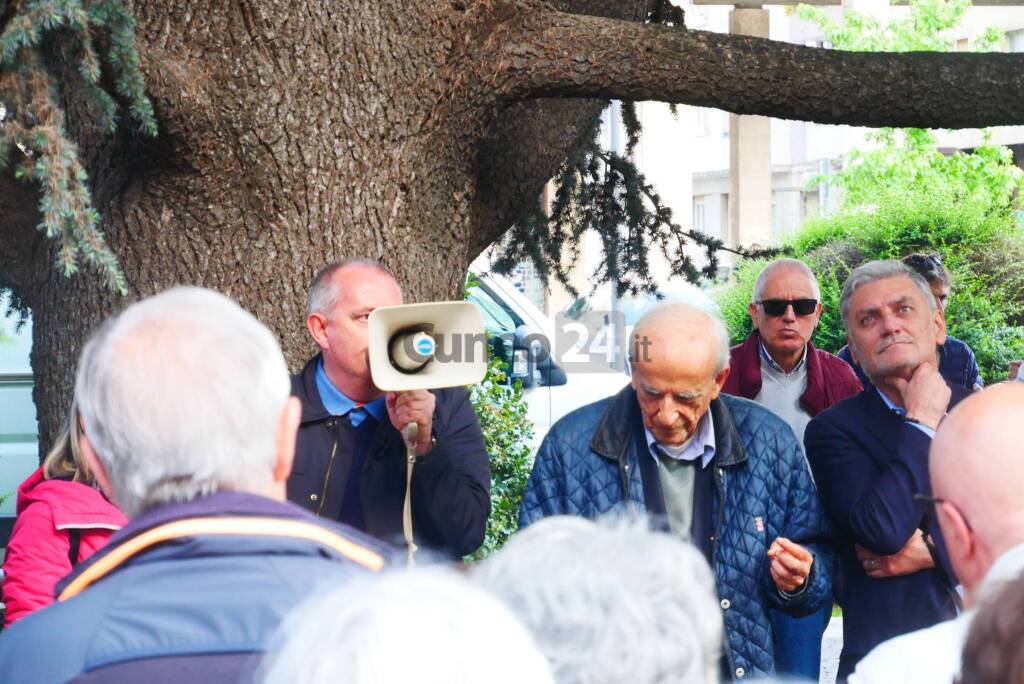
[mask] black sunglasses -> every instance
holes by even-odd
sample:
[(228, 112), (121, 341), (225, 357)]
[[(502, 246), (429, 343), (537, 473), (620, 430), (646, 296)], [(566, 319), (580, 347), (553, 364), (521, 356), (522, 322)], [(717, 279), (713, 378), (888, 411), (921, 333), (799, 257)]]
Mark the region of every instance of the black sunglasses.
[(761, 305), (766, 315), (774, 317), (778, 317), (785, 314), (788, 306), (792, 305), (794, 312), (797, 316), (807, 316), (813, 314), (816, 310), (818, 303), (817, 299), (797, 299), (793, 300), (775, 299), (768, 299), (757, 302), (757, 304)]

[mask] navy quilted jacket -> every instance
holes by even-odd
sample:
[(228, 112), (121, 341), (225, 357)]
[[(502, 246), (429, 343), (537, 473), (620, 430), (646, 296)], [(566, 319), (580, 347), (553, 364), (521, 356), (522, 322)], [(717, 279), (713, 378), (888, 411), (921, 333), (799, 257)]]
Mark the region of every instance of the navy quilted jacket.
[[(716, 439), (716, 454), (712, 464), (717, 490), (711, 515), (716, 527), (712, 554), (726, 630), (725, 655), (734, 678), (771, 675), (774, 671), (772, 634), (767, 608), (778, 607), (793, 615), (806, 615), (830, 602), (834, 557), (828, 543), (832, 531), (823, 511), (803, 451), (789, 427), (771, 412), (748, 400), (722, 394), (710, 406)], [(593, 518), (627, 504), (658, 516), (664, 514), (664, 502), (645, 500), (634, 435), (642, 421), (634, 391), (628, 386), (615, 396), (580, 408), (558, 421), (547, 435), (539, 451), (520, 510), (520, 528), (549, 515), (570, 514)], [(782, 535), (808, 548), (815, 557), (808, 583), (802, 591), (789, 599), (780, 594), (771, 580), (766, 552), (773, 540)]]

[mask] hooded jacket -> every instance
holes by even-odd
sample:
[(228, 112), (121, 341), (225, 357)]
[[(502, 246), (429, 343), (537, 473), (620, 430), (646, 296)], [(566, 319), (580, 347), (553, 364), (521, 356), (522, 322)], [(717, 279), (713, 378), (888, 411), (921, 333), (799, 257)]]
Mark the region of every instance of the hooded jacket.
[(3, 586), (3, 596), (6, 607), (4, 627), (30, 613), (51, 603), (55, 584), (72, 570), (74, 564), (86, 559), (106, 544), (112, 533), (126, 524), (126, 517), (96, 489), (86, 484), (60, 479), (45, 479), (41, 466), (18, 487), (16, 510), (17, 516), (4, 560), (5, 580)]

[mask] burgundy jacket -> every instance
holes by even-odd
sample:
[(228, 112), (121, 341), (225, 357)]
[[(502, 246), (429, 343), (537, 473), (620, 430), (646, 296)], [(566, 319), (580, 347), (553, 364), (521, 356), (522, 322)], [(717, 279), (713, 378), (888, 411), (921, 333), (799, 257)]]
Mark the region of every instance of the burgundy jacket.
[[(863, 388), (852, 367), (843, 360), (808, 343), (807, 348), (807, 387), (800, 399), (801, 406), (813, 416), (844, 399), (860, 393)], [(731, 349), (730, 360), (731, 372), (723, 388), (723, 392), (753, 400), (761, 390), (762, 384), (759, 333), (755, 330), (747, 340)]]

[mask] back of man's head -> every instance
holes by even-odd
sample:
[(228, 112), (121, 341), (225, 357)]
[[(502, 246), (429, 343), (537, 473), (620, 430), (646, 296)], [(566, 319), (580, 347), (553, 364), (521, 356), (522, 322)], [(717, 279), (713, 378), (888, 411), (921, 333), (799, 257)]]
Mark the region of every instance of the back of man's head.
[(191, 287), (178, 287), (140, 301), (106, 322), (87, 344), (80, 359), (75, 394), (89, 440), (109, 477), (115, 501), (130, 518), (158, 504), (189, 500), (220, 490), (265, 493), (271, 484), (277, 456), (276, 439), (290, 389), (288, 372), (278, 344), (268, 329), (227, 297), (212, 291)]
[(653, 684), (661, 682), (705, 683), (717, 681), (718, 659), (722, 636), (722, 623), (713, 576), (705, 560), (695, 548), (665, 534), (650, 532), (645, 520), (606, 520), (598, 524), (576, 517), (548, 517), (514, 536), (500, 552), (483, 562), (474, 573), (478, 582), (501, 598), (532, 631), (541, 651), (547, 656), (559, 684)]
[(1024, 387), (1015, 383), (1002, 383), (974, 394), (959, 404), (940, 425), (930, 451), (930, 474), (934, 495), (947, 503), (939, 503), (939, 519), (954, 568), (965, 587), (973, 590), (997, 558), (1006, 550), (1024, 542), (1024, 499), (1021, 495), (1021, 484), (1024, 480), (1024, 453), (1021, 446), (1020, 422), (1024, 412)]
[(435, 568), (398, 570), (375, 577), (358, 580), (324, 594), (316, 594), (294, 611), (279, 629), (280, 647), (267, 659), (263, 684), (311, 684), (401, 682), (412, 684), (456, 684), (486, 681), (495, 684), (547, 684), (552, 681), (547, 663), (534, 644), (528, 632), (501, 603), (461, 577)]

